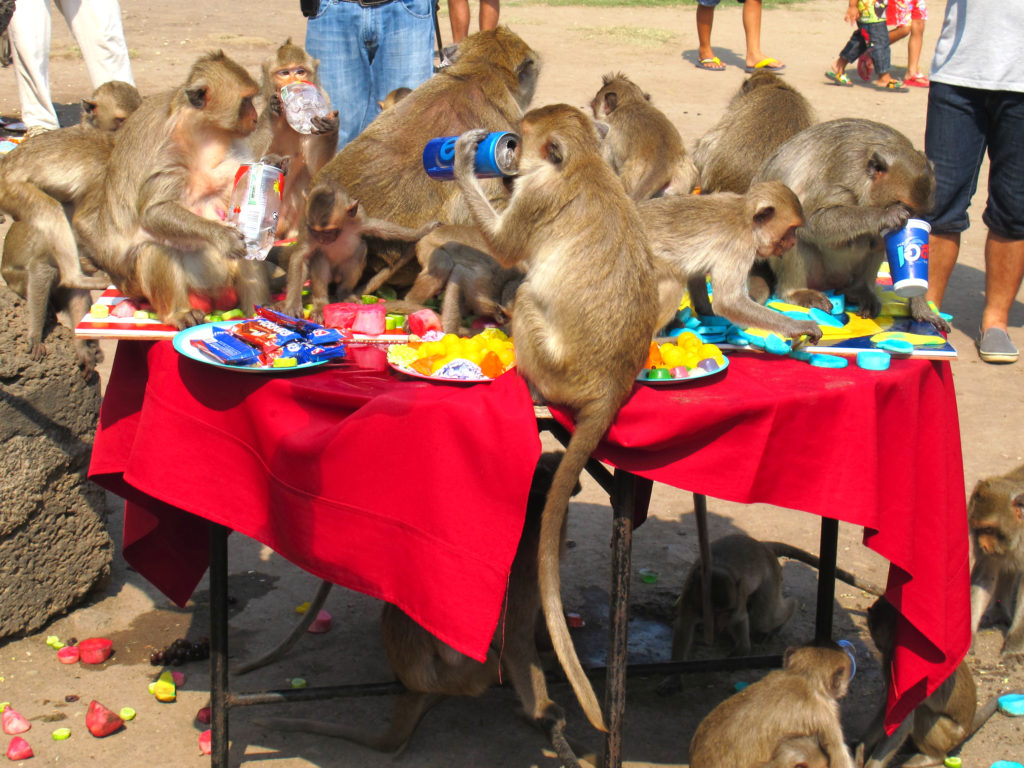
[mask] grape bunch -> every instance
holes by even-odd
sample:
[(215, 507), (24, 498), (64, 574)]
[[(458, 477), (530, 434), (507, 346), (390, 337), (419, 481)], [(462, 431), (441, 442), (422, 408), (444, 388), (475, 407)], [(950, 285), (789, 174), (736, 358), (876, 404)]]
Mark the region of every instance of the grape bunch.
[(209, 639), (204, 637), (199, 642), (192, 642), (182, 638), (178, 638), (169, 646), (161, 650), (154, 650), (150, 656), (150, 664), (156, 666), (168, 664), (175, 666), (179, 666), (185, 662), (209, 659), (210, 652), (209, 647)]

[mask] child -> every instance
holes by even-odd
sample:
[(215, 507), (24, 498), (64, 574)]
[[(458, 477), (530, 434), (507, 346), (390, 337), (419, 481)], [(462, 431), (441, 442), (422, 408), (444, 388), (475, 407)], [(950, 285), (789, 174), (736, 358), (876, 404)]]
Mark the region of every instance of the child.
[[(920, 71), (920, 56), (922, 49), (925, 24), (927, 17), (926, 0), (889, 0), (886, 14), (889, 31), (889, 40), (890, 46), (909, 35), (907, 67), (903, 83), (908, 86), (925, 87), (930, 86), (930, 80)], [(872, 64), (869, 54), (864, 54), (858, 59), (857, 70), (862, 80), (866, 82), (871, 80)]]
[(878, 74), (877, 87), (882, 90), (903, 92), (907, 90), (901, 81), (891, 77), (889, 73), (890, 65), (890, 54), (888, 30), (886, 24), (886, 0), (849, 0), (849, 4), (845, 17), (847, 22), (856, 24), (857, 28), (840, 54), (832, 70), (826, 72), (826, 77), (838, 85), (853, 86), (844, 70), (850, 62), (855, 61), (866, 51), (870, 54)]

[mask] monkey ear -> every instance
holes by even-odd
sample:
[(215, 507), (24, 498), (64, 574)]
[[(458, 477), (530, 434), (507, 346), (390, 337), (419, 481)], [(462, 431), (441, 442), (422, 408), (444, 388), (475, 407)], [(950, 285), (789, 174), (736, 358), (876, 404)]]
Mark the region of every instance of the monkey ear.
[(357, 215), (359, 202), (357, 199), (353, 199), (346, 207), (346, 215), (353, 218)]
[(607, 136), (610, 130), (610, 126), (608, 123), (594, 119), (592, 122), (601, 140), (604, 140)]
[(186, 89), (186, 96), (191, 106), (197, 109), (201, 109), (206, 105), (207, 89), (206, 85), (198, 85), (190, 88)]
[(93, 100), (86, 99), (82, 99), (81, 104), (83, 112), (88, 115), (92, 115), (95, 113), (97, 106), (97, 102)]
[(605, 112), (609, 113), (613, 111), (617, 108), (617, 93), (613, 92), (609, 92), (605, 94), (604, 102), (605, 100)]
[(558, 138), (553, 136), (545, 143), (542, 149), (542, 155), (546, 160), (556, 166), (561, 165), (564, 160), (564, 147), (562, 143)]
[(787, 647), (783, 655), (783, 666), (784, 668), (789, 666), (791, 658), (797, 649), (792, 647)]
[[(519, 64), (516, 70), (519, 84), (521, 85), (536, 77), (536, 63), (532, 58), (528, 58)], [(459, 55), (456, 51), (456, 57)], [(458, 61), (457, 58), (453, 60)]]
[(888, 172), (888, 165), (877, 151), (872, 153), (867, 165), (867, 173), (869, 178), (873, 181)]
[(774, 206), (770, 205), (765, 205), (758, 207), (753, 217), (754, 224), (761, 227), (774, 219), (776, 212)]
[(1016, 516), (1018, 523), (1024, 522), (1024, 492), (1014, 497), (1011, 502), (1011, 505)]
[(830, 687), (830, 692), (833, 698), (841, 698), (845, 691), (849, 676), (849, 673), (844, 665), (840, 665), (835, 670), (832, 675)]

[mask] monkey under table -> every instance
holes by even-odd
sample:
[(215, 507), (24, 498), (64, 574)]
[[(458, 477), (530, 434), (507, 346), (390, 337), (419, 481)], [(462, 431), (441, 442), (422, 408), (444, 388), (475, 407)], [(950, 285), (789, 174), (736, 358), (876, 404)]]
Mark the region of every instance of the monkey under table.
[[(395, 603), (443, 640), (469, 656), (482, 660), (498, 620), (507, 574), (521, 528), (530, 480), (541, 449), (537, 421), (525, 382), (512, 372), (486, 385), (462, 386), (407, 379), (372, 357), (367, 368), (324, 368), (275, 376), (225, 371), (179, 356), (169, 342), (120, 342), (101, 410), (90, 470), (92, 479), (126, 499), (123, 554), (135, 569), (179, 604), (185, 603), (215, 555), (211, 574), (211, 616), (214, 766), (227, 765), (227, 716), (230, 706), (288, 698), (228, 693), (226, 660), (226, 533), (231, 529), (256, 539), (320, 578)], [(895, 360), (888, 371), (818, 369), (790, 359), (733, 353), (725, 375), (682, 387), (637, 386), (594, 457), (615, 467), (623, 489), (655, 481), (727, 501), (769, 503), (863, 526), (865, 544), (891, 561), (887, 596), (901, 611), (887, 721), (896, 723), (950, 674), (969, 647), (968, 543), (958, 421), (951, 369), (941, 361)], [(625, 621), (610, 650), (607, 764), (620, 765)], [(632, 519), (614, 498), (616, 539), (628, 548)], [(571, 428), (570, 414), (552, 407), (553, 419)], [(860, 446), (855, 462), (845, 455), (849, 445)], [(316, 698), (318, 689), (290, 693)]]

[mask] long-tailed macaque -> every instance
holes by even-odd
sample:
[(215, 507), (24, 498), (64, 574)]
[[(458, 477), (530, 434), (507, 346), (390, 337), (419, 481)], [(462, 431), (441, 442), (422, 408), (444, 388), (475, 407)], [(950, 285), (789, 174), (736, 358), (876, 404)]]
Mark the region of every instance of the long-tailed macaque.
[(161, 321), (182, 329), (203, 322), (204, 312), (191, 302), (237, 303), (246, 312), (269, 298), (264, 264), (244, 259), (245, 248), (241, 232), (226, 222), (230, 195), (238, 166), (253, 159), (244, 141), (254, 130), (258, 118), (253, 101), (260, 88), (243, 68), (220, 51), (199, 57), (182, 87), (150, 98), (125, 122), (112, 152), (105, 186), (89, 192), (76, 212), (73, 225), (88, 256), (107, 273), (124, 295), (149, 300)]
[[(100, 85), (89, 98), (82, 101), (82, 120), (79, 125), (40, 134), (0, 159), (0, 207), (15, 218), (4, 240), (0, 270), (8, 286), (26, 300), (30, 354), (36, 360), (46, 353), (43, 335), (48, 306), (52, 303), (60, 320), (73, 329), (88, 310), (91, 300), (90, 288), (102, 288), (109, 284), (109, 277), (96, 271), (94, 265), (82, 265), (69, 218), (90, 187), (102, 185), (113, 142), (112, 135), (142, 101), (135, 86), (117, 80)], [(76, 356), (86, 378), (104, 357), (96, 341), (75, 339)]]
[(288, 38), (277, 50), (262, 63), (261, 94), (265, 104), (249, 141), (255, 157), (271, 154), (289, 157), (288, 173), (285, 181), (277, 229), (277, 239), (287, 239), (297, 236), (303, 215), (305, 196), (312, 178), (334, 154), (337, 144), (339, 119), (337, 109), (324, 117), (313, 117), (311, 134), (298, 133), (287, 121), (280, 98), (281, 89), (288, 84), (304, 81), (319, 85), (317, 73), (319, 62)]
[(815, 322), (795, 320), (754, 302), (747, 293), (748, 273), (756, 258), (777, 258), (796, 242), (796, 231), (803, 221), (801, 206), (795, 195), (780, 182), (754, 185), (744, 196), (731, 193), (674, 196), (641, 201), (637, 207), (657, 264), (660, 312), (659, 327), (668, 322), (678, 308), (685, 286), (689, 286), (696, 307), (702, 293), (706, 304), (705, 276), (710, 273), (714, 294), (714, 312), (741, 326), (761, 328), (796, 338), (805, 335), (815, 342), (821, 337), (822, 330)]
[(604, 721), (596, 696), (579, 663), (563, 613), (560, 589), (558, 545), (570, 495), (587, 461), (629, 395), (645, 359), (657, 319), (654, 263), (638, 213), (610, 166), (601, 158), (599, 136), (590, 118), (578, 109), (561, 103), (532, 110), (523, 118), (517, 159), (519, 171), (508, 207), (500, 215), (492, 206), (473, 171), (475, 150), (486, 130), (470, 131), (458, 139), (455, 150), (455, 176), (473, 217), (499, 264), (508, 267), (524, 261), (527, 274), (517, 293), (511, 328), (516, 347), (517, 368), (541, 400), (570, 407), (576, 413), (576, 427), (545, 504), (539, 551), (539, 574), (545, 618), (557, 654), (591, 724), (605, 731)]
[[(534, 633), (541, 606), (537, 577), (537, 552), (543, 506), (562, 454), (555, 452), (542, 454), (531, 485), (523, 533), (510, 572), (506, 603), (485, 662), (481, 663), (458, 652), (429, 633), (396, 606), (385, 603), (381, 619), (383, 645), (393, 672), (408, 690), (396, 699), (391, 722), (386, 732), (371, 735), (367, 729), (303, 719), (277, 718), (260, 720), (263, 726), (318, 733), (343, 738), (383, 752), (398, 752), (405, 747), (428, 708), (445, 696), (479, 696), (503, 678), (511, 681), (527, 717), (544, 731), (565, 765), (574, 768), (580, 767), (564, 737), (565, 716), (562, 709), (549, 698)], [(566, 533), (562, 527), (560, 546)], [(572, 493), (581, 491), (578, 484)]]
[(660, 195), (689, 194), (697, 182), (697, 169), (686, 151), (680, 133), (667, 117), (651, 103), (649, 95), (622, 73), (605, 75), (600, 89), (590, 103), (594, 117), (610, 127), (602, 142), (602, 154), (622, 180), (628, 194), (635, 202)]
[[(519, 123), (535, 92), (540, 65), (537, 53), (504, 25), (493, 30), (478, 32), (460, 42), (456, 61), (435, 75), (389, 109), (383, 111), (358, 137), (341, 149), (313, 180), (322, 187), (333, 185), (344, 191), (344, 198), (357, 199), (366, 215), (416, 229), (435, 221), (466, 224), (471, 223), (459, 186), (449, 181), (434, 181), (423, 170), (423, 150), (430, 138), (459, 135), (470, 129), (482, 128), (491, 131), (518, 131)], [(405, 254), (405, 247), (392, 241), (372, 242), (367, 271), (371, 275), (390, 268)], [(510, 195), (503, 181), (492, 179), (481, 182), (488, 198), (502, 208)], [(410, 286), (418, 273), (412, 262), (389, 277), (389, 284), (402, 288)], [(341, 193), (337, 194), (339, 207), (344, 203)], [(333, 217), (340, 219), (344, 211), (338, 210)]]
[(809, 102), (791, 85), (775, 73), (762, 69), (748, 77), (728, 104), (722, 117), (696, 144), (692, 158), (699, 171), (699, 185), (703, 193), (722, 192), (745, 193), (761, 164), (785, 141), (816, 122), (814, 112)]
[[(752, 182), (777, 181), (789, 186), (801, 201), (806, 221), (797, 234), (796, 247), (786, 251), (779, 260), (769, 262), (776, 283), (775, 292), (784, 301), (831, 311), (831, 303), (822, 291), (837, 290), (866, 317), (877, 317), (882, 305), (875, 289), (877, 272), (885, 256), (883, 234), (901, 229), (912, 216), (925, 214), (933, 206), (935, 180), (931, 163), (903, 134), (884, 124), (858, 118), (846, 118), (813, 125), (785, 142), (761, 167)], [(910, 314), (916, 320), (929, 322), (946, 332), (950, 325), (928, 306), (924, 295), (909, 299)], [(761, 302), (769, 296), (769, 286), (751, 292)]]
[(1024, 658), (1024, 599), (1021, 588), (1021, 580), (1024, 573), (1024, 464), (1004, 475), (987, 478), (979, 481), (972, 492), (968, 506), (968, 521), (973, 543), (975, 563), (971, 573), (971, 627), (972, 637), (977, 631), (984, 615), (994, 600), (998, 602), (1010, 623), (1002, 649), (1002, 656), (1017, 659)]
[(854, 763), (843, 737), (837, 701), (847, 694), (851, 671), (851, 659), (844, 650), (834, 643), (818, 646), (807, 646), (786, 650), (783, 669), (776, 670), (723, 701), (708, 714), (697, 728), (690, 745), (690, 765), (694, 768), (714, 768), (718, 766), (757, 766), (762, 763), (772, 764), (780, 747), (804, 736), (814, 740), (832, 768), (854, 768)]

